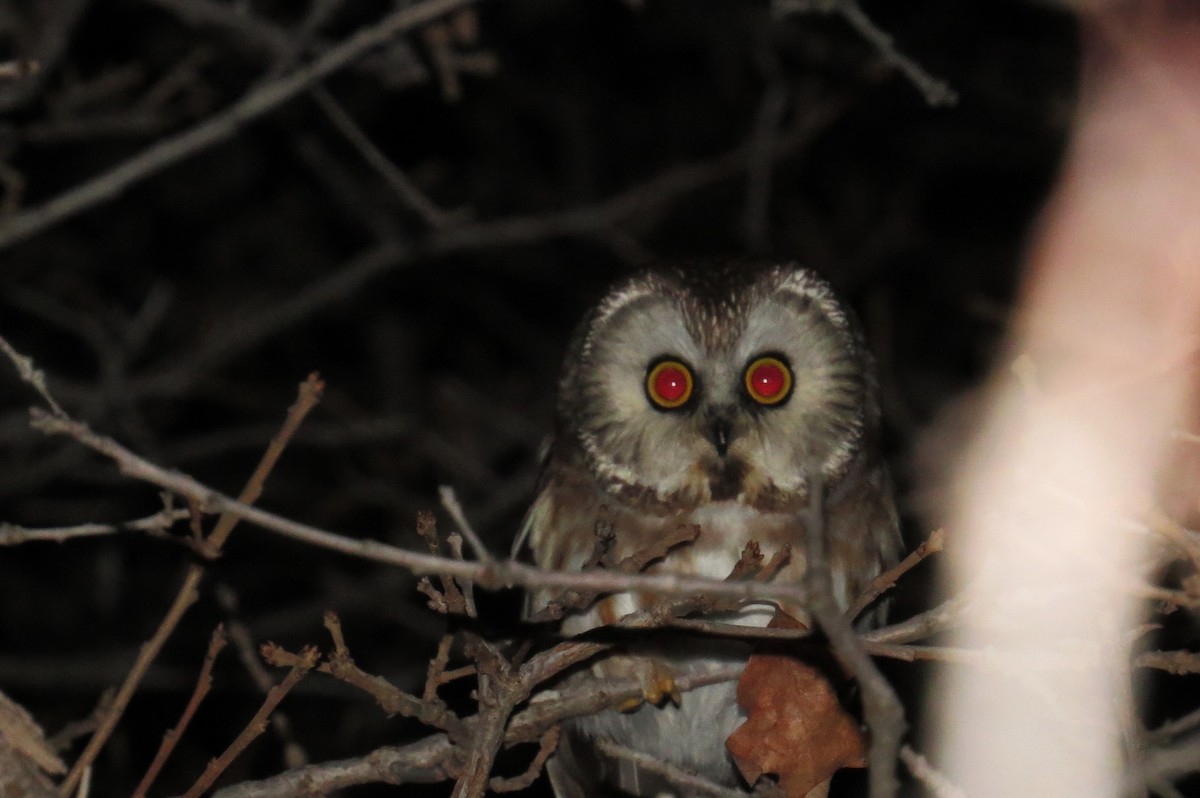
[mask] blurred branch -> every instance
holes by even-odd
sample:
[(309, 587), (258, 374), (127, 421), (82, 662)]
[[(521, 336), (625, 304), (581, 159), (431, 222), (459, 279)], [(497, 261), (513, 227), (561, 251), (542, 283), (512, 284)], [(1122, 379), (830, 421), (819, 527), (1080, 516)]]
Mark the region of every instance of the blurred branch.
[(919, 90), (928, 104), (934, 107), (957, 105), (958, 95), (946, 82), (933, 76), (916, 61), (903, 53), (896, 47), (893, 37), (880, 28), (862, 9), (857, 0), (773, 0), (773, 11), (778, 16), (802, 13), (837, 13), (864, 39), (875, 47), (888, 65), (897, 69)]
[(40, 206), (11, 215), (0, 223), (0, 249), (13, 245), (98, 204), (114, 198), (132, 185), (235, 134), (243, 125), (279, 107), (316, 83), (397, 35), (427, 23), (474, 0), (427, 0), (404, 8), (355, 34), (317, 59), (311, 64), (253, 90), (230, 107), (188, 130), (153, 145), (121, 164), (69, 190)]
[(900, 758), (914, 778), (927, 788), (935, 798), (966, 798), (965, 794), (943, 774), (932, 766), (924, 756), (908, 745), (903, 745), (900, 750)]

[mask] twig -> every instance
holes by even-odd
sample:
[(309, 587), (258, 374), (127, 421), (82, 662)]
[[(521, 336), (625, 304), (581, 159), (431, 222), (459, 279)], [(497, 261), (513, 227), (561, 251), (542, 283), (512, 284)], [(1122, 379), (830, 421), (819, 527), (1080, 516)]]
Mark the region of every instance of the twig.
[(66, 414), (53, 397), (46, 385), (44, 373), (34, 365), (32, 358), (22, 355), (15, 350), (4, 337), (0, 335), (0, 350), (9, 358), (16, 368), (20, 379), (33, 387), (49, 407), (54, 415), (59, 418), (67, 418)]
[(1174, 675), (1186, 675), (1200, 673), (1200, 653), (1182, 650), (1174, 651), (1149, 651), (1138, 654), (1133, 660), (1133, 667), (1150, 668), (1162, 670)]
[(939, 528), (930, 534), (929, 538), (923, 542), (897, 565), (875, 577), (846, 613), (848, 619), (853, 620), (885, 592), (893, 587), (901, 577), (927, 557), (942, 550), (945, 542), (945, 531)]
[(1196, 709), (1186, 715), (1164, 723), (1154, 729), (1147, 731), (1147, 741), (1156, 743), (1164, 743), (1182, 734), (1192, 731), (1200, 726), (1200, 709)]
[(972, 600), (967, 593), (950, 599), (935, 607), (901, 622), (862, 633), (863, 639), (870, 642), (885, 643), (904, 643), (927, 638), (950, 627), (960, 619)]
[[(218, 603), (227, 614), (228, 633), (240, 661), (255, 684), (263, 694), (267, 694), (274, 685), (274, 681), (262, 662), (250, 630), (245, 623), (238, 619), (238, 598), (232, 588), (225, 584), (217, 584), (215, 592)], [(299, 767), (308, 763), (308, 757), (293, 733), (289, 719), (285, 713), (276, 711), (271, 717), (272, 727), (284, 746), (284, 762), (289, 767)]]
[(777, 17), (793, 13), (837, 13), (866, 40), (872, 44), (889, 65), (900, 70), (922, 94), (927, 104), (933, 107), (956, 105), (958, 100), (957, 93), (944, 81), (934, 77), (913, 59), (898, 50), (892, 37), (876, 25), (862, 9), (856, 0), (774, 0), (773, 9)]
[(150, 666), (186, 611), (199, 598), (197, 589), (204, 571), (203, 565), (193, 564), (187, 569), (180, 589), (151, 638), (140, 647), (138, 656), (114, 698), (109, 709), (60, 787), (61, 795), (70, 796), (116, 726)]
[[(113, 731), (150, 666), (186, 611), (198, 599), (198, 588), (204, 574), (204, 565), (193, 563), (187, 570), (174, 600), (154, 634), (141, 648), (135, 662), (112, 702), (111, 708), (61, 785), (61, 794), (70, 795)], [(298, 398), (290, 409), (279, 434), (272, 442), (243, 491), (243, 497), (255, 498), (260, 494), (264, 480), (289, 438), (320, 396), (321, 384), (314, 373), (301, 386)], [(236, 514), (223, 513), (213, 532), (204, 542), (210, 550), (218, 553), (239, 518)], [(66, 425), (71, 428), (80, 429), (95, 437), (86, 426), (67, 417), (49, 416), (42, 412), (41, 417), (49, 423)], [(184, 496), (194, 501), (196, 497)]]
[(1163, 536), (1179, 547), (1190, 560), (1195, 570), (1200, 574), (1200, 540), (1189, 530), (1159, 510), (1152, 510), (1149, 515), (1149, 529)]
[[(276, 304), (270, 313), (256, 313), (243, 322), (231, 324), (205, 340), (195, 355), (164, 370), (132, 381), (128, 389), (140, 397), (174, 393), (198, 379), (197, 375), (255, 344), (280, 333), (333, 302), (340, 302), (375, 278), (425, 257), (442, 257), (454, 253), (570, 236), (609, 236), (616, 225), (634, 218), (644, 224), (648, 215), (680, 197), (743, 173), (746, 167), (746, 146), (715, 157), (669, 169), (642, 183), (598, 203), (552, 213), (512, 217), (450, 226), (432, 231), (421, 244), (409, 245), (391, 239), (358, 255), (289, 298)], [(843, 106), (830, 102), (809, 113), (778, 141), (773, 155), (777, 159), (804, 146), (836, 119)]]
[(195, 501), (208, 512), (227, 512), (259, 527), (314, 546), (381, 563), (404, 567), (417, 574), (443, 574), (469, 580), (486, 588), (519, 586), (575, 589), (602, 592), (635, 592), (677, 596), (704, 594), (733, 599), (775, 600), (803, 605), (809, 600), (809, 591), (803, 585), (729, 581), (676, 574), (631, 574), (604, 570), (591, 572), (545, 570), (513, 560), (498, 560), (488, 565), (407, 550), (372, 540), (345, 536), (314, 527), (244, 504), (181, 473), (165, 470), (125, 448), (111, 438), (97, 434), (78, 421), (56, 419), (35, 408), (31, 412), (33, 427), (47, 434), (66, 434), (87, 447), (114, 460), (124, 474), (169, 490)]
[[(387, 714), (415, 718), (426, 724), (447, 732), (453, 741), (464, 740), (468, 731), (462, 721), (438, 698), (423, 700), (396, 687), (382, 677), (362, 671), (354, 661), (345, 642), (340, 622), (335, 613), (326, 612), (324, 623), (334, 642), (334, 649), (320, 666), (319, 670), (356, 687), (372, 696)], [(278, 657), (271, 657), (272, 664), (284, 664)]]
[(545, 734), (540, 742), (539, 750), (524, 773), (516, 777), (505, 778), (499, 777), (491, 778), (488, 787), (491, 791), (499, 793), (521, 791), (532, 785), (539, 775), (546, 762), (556, 749), (560, 738), (561, 727), (556, 725), (550, 728)]
[(477, 558), (481, 561), (487, 563), (494, 562), (494, 558), (469, 523), (452, 487), (447, 485), (443, 485), (438, 487), (439, 500), (443, 507), (451, 517), (459, 531), (471, 546)]
[(176, 163), (236, 133), (241, 126), (279, 107), (317, 82), (343, 68), (367, 52), (396, 36), (469, 4), (474, 0), (426, 0), (415, 5), (405, 7), (351, 36), (309, 65), (255, 89), (228, 108), (186, 131), (149, 147), (123, 163), (68, 190), (40, 206), (11, 215), (0, 224), (0, 249), (19, 242), (55, 224), (103, 202), (114, 198), (131, 186)]
[(870, 798), (894, 798), (899, 788), (896, 766), (901, 740), (907, 726), (902, 705), (891, 686), (878, 670), (856, 635), (850, 621), (838, 607), (834, 595), (825, 539), (824, 492), (819, 466), (810, 471), (815, 475), (809, 487), (809, 503), (805, 518), (806, 549), (805, 556), (807, 561), (804, 582), (809, 587), (810, 599), (807, 606), (812, 616), (827, 637), (836, 656), (856, 677), (862, 689), (865, 719), (872, 735), (868, 756)]
[(182, 735), (186, 730), (199, 706), (211, 688), (212, 680), (211, 674), (216, 658), (227, 642), (223, 625), (219, 623), (212, 635), (193, 693), (177, 725), (165, 734), (157, 754), (133, 794), (133, 798), (142, 798), (151, 786)]
[(492, 644), (472, 636), (467, 650), (476, 660), (479, 673), (476, 693), (480, 709), (473, 719), (469, 748), (451, 798), (482, 798), (490, 784), (492, 768), (497, 754), (504, 743), (507, 727), (515, 707), (528, 697), (536, 683), (528, 677), (524, 668), (515, 671), (511, 662), (504, 658)]
[(32, 529), (5, 522), (0, 522), (0, 546), (12, 546), (35, 541), (47, 541), (61, 543), (75, 538), (107, 535), (130, 531), (141, 531), (155, 533), (162, 533), (176, 522), (187, 518), (189, 510), (184, 509), (167, 509), (143, 518), (119, 523), (87, 523), (73, 526)]
[(199, 798), (208, 789), (242, 751), (265, 730), (268, 719), (273, 710), (318, 661), (319, 655), (316, 648), (305, 648), (301, 655), (301, 661), (297, 662), (282, 682), (271, 690), (257, 712), (245, 728), (224, 752), (221, 756), (211, 762), (193, 786), (185, 793), (184, 798)]
[(1173, 781), (1182, 776), (1200, 771), (1200, 736), (1193, 736), (1167, 746), (1152, 749), (1144, 753), (1143, 757), (1126, 771), (1123, 794), (1129, 794), (1143, 789), (1147, 785)]
[(657, 759), (649, 755), (612, 742), (608, 740), (598, 740), (596, 746), (601, 751), (609, 756), (636, 764), (639, 770), (656, 774), (688, 796), (704, 796), (708, 798), (745, 798), (746, 793), (740, 790), (735, 790), (716, 784), (683, 769)]
[(364, 159), (384, 180), (399, 199), (427, 225), (432, 228), (442, 227), (450, 223), (452, 217), (432, 202), (375, 144), (326, 88), (315, 85), (310, 92), (317, 104), (342, 135), (351, 143)]
[[(261, 495), (266, 478), (274, 468), (281, 454), (307, 415), (320, 402), (325, 386), (317, 373), (313, 372), (300, 384), (297, 399), (288, 411), (283, 424), (278, 433), (271, 440), (258, 465), (239, 496), (239, 501), (245, 504), (253, 504)], [(223, 512), (206, 541), (216, 549), (221, 549), (240, 519), (232, 513)]]
[[(293, 798), (298, 795), (325, 793), (367, 783), (401, 784), (438, 782), (449, 779), (456, 748), (445, 734), (436, 734), (406, 746), (381, 748), (362, 757), (306, 766), (255, 782), (246, 782), (217, 791), (215, 798)], [(638, 679), (605, 680), (569, 690), (538, 694), (510, 721), (504, 742), (508, 745), (540, 741), (548, 729), (568, 718), (614, 708), (642, 695), (645, 689)], [(684, 693), (707, 685), (736, 680), (744, 667), (737, 664), (712, 673), (681, 675), (675, 685)]]
[[(428, 576), (423, 576), (418, 580), (417, 590), (430, 598), (428, 606), (438, 613), (465, 615), (471, 618), (478, 617), (473, 595), (473, 588), (470, 582), (465, 580), (461, 587), (452, 575), (440, 574), (440, 581), (442, 586), (440, 591), (434, 587)], [(425, 540), (431, 554), (440, 556), (442, 551), (442, 542), (437, 530), (436, 520), (432, 513), (419, 510), (416, 521), (416, 529), (418, 536)], [(452, 556), (459, 561), (463, 561), (461, 536), (452, 533), (447, 540)]]
[(248, 781), (216, 791), (214, 798), (294, 798), (305, 795), (324, 795), (353, 786), (376, 783), (394, 785), (441, 782), (450, 777), (447, 770), (456, 750), (444, 734), (436, 734), (405, 746), (379, 748), (362, 757), (321, 763), (294, 769), (260, 781)]
[(899, 755), (913, 777), (923, 784), (937, 798), (965, 798), (965, 793), (955, 785), (943, 774), (931, 765), (925, 757), (907, 745), (903, 745), (900, 750)]

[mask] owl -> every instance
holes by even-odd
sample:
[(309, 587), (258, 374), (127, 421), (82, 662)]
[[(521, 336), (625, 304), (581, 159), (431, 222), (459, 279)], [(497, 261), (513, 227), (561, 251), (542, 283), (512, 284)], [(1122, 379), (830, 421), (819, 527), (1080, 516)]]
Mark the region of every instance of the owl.
[[(854, 318), (822, 278), (795, 265), (730, 263), (651, 268), (616, 284), (585, 317), (569, 345), (558, 388), (555, 430), (535, 497), (513, 551), (549, 569), (582, 569), (596, 550), (596, 529), (605, 528), (613, 562), (646, 549), (684, 524), (700, 530), (694, 542), (671, 550), (647, 570), (726, 578), (750, 540), (768, 555), (790, 544), (792, 555), (775, 580), (800, 581), (804, 572), (804, 521), (810, 484), (819, 481), (825, 491), (827, 547), (836, 598), (845, 607), (874, 576), (897, 560), (901, 547), (890, 480), (879, 451), (880, 411), (872, 363)], [(673, 794), (672, 785), (626, 758), (607, 756), (597, 744), (606, 740), (730, 788), (746, 789), (723, 742), (743, 719), (735, 699), (736, 684), (722, 682), (683, 694), (678, 703), (644, 704), (634, 712), (611, 711), (574, 721), (547, 769), (558, 798), (581, 798), (614, 791), (631, 795)], [(662, 632), (640, 638), (589, 667), (600, 677), (639, 677), (650, 695), (673, 675), (728, 667), (749, 657), (747, 644), (729, 640), (669, 638)], [(626, 593), (609, 596), (562, 621), (562, 633), (572, 636), (605, 625), (661, 599)], [(750, 604), (727, 621), (765, 626), (775, 607)], [(554, 598), (549, 590), (529, 594), (525, 613), (532, 616)], [(804, 607), (784, 607), (792, 616), (805, 619)]]

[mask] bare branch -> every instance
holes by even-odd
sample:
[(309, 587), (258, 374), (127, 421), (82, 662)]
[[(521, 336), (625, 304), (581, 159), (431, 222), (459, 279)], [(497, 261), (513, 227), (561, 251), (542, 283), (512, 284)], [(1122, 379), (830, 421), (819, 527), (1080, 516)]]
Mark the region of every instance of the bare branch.
[(495, 558), (491, 554), (470, 524), (452, 487), (447, 485), (441, 485), (438, 490), (439, 498), (443, 507), (451, 517), (459, 531), (470, 545), (476, 556), (481, 561), (487, 563), (493, 562)]
[(189, 511), (185, 509), (167, 509), (143, 518), (119, 523), (89, 523), (71, 526), (33, 529), (5, 522), (0, 522), (0, 546), (12, 546), (34, 541), (48, 541), (61, 543), (74, 538), (98, 536), (137, 531), (155, 533), (163, 533), (176, 522), (188, 518)]
[(34, 366), (32, 359), (17, 352), (4, 337), (0, 336), (0, 350), (9, 358), (16, 368), (20, 379), (33, 387), (50, 408), (55, 417), (64, 418), (66, 414), (53, 397), (46, 385), (44, 372)]
[(867, 41), (872, 44), (889, 65), (901, 71), (905, 76), (922, 94), (929, 105), (935, 107), (956, 105), (959, 95), (944, 81), (934, 77), (913, 59), (898, 50), (892, 37), (873, 22), (856, 0), (774, 0), (773, 9), (776, 15), (782, 16), (794, 13), (836, 13), (841, 16)]
[[(868, 762), (870, 770), (869, 779), (871, 798), (891, 798), (897, 794), (899, 785), (895, 770), (902, 737), (907, 727), (903, 707), (891, 686), (878, 670), (856, 635), (850, 621), (839, 608), (834, 597), (825, 536), (824, 486), (818, 477), (810, 487), (809, 504), (805, 519), (807, 565), (804, 580), (809, 589), (808, 611), (827, 636), (836, 656), (856, 677), (862, 689), (865, 718), (871, 734)], [(811, 471), (818, 475), (822, 472), (819, 467)]]
[(219, 624), (214, 631), (193, 692), (177, 725), (166, 733), (155, 757), (143, 778), (133, 793), (133, 798), (142, 798), (151, 786), (193, 717), (200, 704), (211, 688), (212, 680), (211, 673), (217, 657), (227, 642), (223, 625)]
[(230, 107), (184, 132), (163, 140), (115, 167), (70, 189), (42, 205), (10, 216), (0, 224), (0, 249), (13, 245), (98, 204), (113, 199), (128, 188), (166, 168), (231, 136), (247, 123), (277, 108), (322, 79), (343, 68), (367, 52), (394, 37), (468, 4), (474, 0), (426, 0), (415, 5), (405, 7), (353, 35), (309, 65), (253, 90)]
[[(204, 574), (204, 565), (192, 564), (187, 570), (173, 602), (150, 640), (142, 646), (133, 666), (124, 680), (104, 718), (61, 785), (61, 792), (66, 796), (72, 792), (111, 735), (150, 666), (186, 612), (198, 597), (198, 588)], [(322, 387), (315, 374), (301, 384), (297, 400), (289, 410), (279, 434), (271, 442), (260, 463), (242, 491), (242, 498), (253, 500), (261, 494), (263, 483), (292, 435), (319, 398)], [(219, 552), (238, 520), (237, 514), (222, 514), (209, 538), (201, 540), (198, 515), (193, 514), (197, 542), (214, 553)], [(53, 416), (37, 411), (44, 420), (86, 430), (86, 426), (64, 416)], [(187, 497), (197, 504), (194, 497)]]
[(708, 781), (687, 771), (656, 759), (646, 754), (606, 740), (599, 740), (596, 748), (615, 759), (623, 760), (636, 764), (639, 770), (660, 776), (683, 793), (690, 796), (702, 796), (706, 798), (745, 798), (746, 793), (740, 790), (734, 790)]
[(853, 620), (885, 592), (893, 587), (901, 577), (927, 557), (942, 550), (945, 542), (945, 531), (938, 528), (912, 552), (894, 567), (876, 576), (846, 613), (848, 619)]
[(900, 758), (913, 776), (920, 782), (937, 798), (965, 798), (965, 794), (943, 774), (931, 765), (924, 756), (909, 746), (905, 745), (900, 748)]
[(204, 793), (247, 746), (265, 730), (269, 718), (274, 709), (290, 691), (308, 672), (317, 662), (319, 656), (315, 648), (307, 648), (302, 652), (300, 661), (296, 663), (282, 682), (271, 690), (261, 706), (246, 727), (222, 754), (210, 763), (196, 783), (189, 789), (183, 798), (199, 798)]

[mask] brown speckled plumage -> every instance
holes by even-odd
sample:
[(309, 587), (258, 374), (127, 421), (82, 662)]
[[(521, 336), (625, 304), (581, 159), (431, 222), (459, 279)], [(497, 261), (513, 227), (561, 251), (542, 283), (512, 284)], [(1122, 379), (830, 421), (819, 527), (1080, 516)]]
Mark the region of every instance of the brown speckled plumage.
[[(700, 526), (696, 542), (676, 549), (650, 569), (726, 577), (747, 541), (756, 540), (767, 554), (791, 544), (793, 557), (776, 579), (799, 581), (805, 568), (803, 517), (812, 470), (819, 467), (825, 487), (830, 557), (838, 600), (848, 603), (874, 575), (897, 559), (900, 547), (891, 486), (878, 452), (879, 412), (872, 367), (854, 320), (822, 279), (794, 265), (732, 263), (646, 270), (613, 287), (588, 315), (571, 341), (560, 381), (555, 435), (537, 493), (516, 548), (528, 547), (538, 565), (558, 569), (581, 569), (593, 551), (598, 518), (612, 530), (614, 559), (640, 551), (682, 523)], [(592, 795), (601, 781), (636, 795), (657, 794), (664, 785), (628, 766), (604, 761), (590, 752), (589, 741), (600, 736), (671, 762), (729, 786), (741, 784), (724, 749), (724, 739), (740, 720), (731, 685), (717, 685), (686, 695), (680, 707), (644, 707), (633, 713), (606, 713), (576, 722), (550, 770), (559, 798)], [(649, 639), (592, 666), (600, 675), (637, 674), (649, 681), (666, 666), (676, 671), (711, 668), (746, 657), (744, 645), (713, 641), (674, 641), (667, 647)], [(694, 395), (685, 407), (667, 412), (650, 404), (645, 385), (648, 367), (665, 356), (681, 361), (694, 372)], [(775, 406), (763, 406), (749, 399), (743, 380), (748, 363), (765, 354), (781, 357), (793, 374), (792, 394)], [(648, 604), (648, 599), (622, 593), (563, 620), (564, 634), (581, 633)], [(764, 624), (771, 608), (751, 606), (738, 615), (738, 623)], [(552, 598), (545, 592), (530, 595), (528, 610), (535, 613)], [(726, 449), (713, 444), (716, 424), (729, 433)]]

